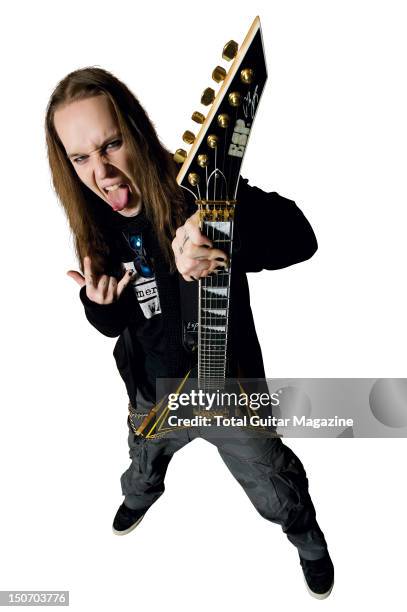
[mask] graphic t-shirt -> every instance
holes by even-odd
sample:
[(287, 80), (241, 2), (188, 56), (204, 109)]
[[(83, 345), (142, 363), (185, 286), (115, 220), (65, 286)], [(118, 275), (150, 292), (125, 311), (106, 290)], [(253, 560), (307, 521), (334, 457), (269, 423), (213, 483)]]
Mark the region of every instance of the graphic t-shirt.
[(137, 360), (137, 378), (141, 384), (137, 394), (140, 399), (139, 403), (143, 404), (144, 396), (155, 396), (156, 378), (168, 376), (165, 360), (165, 341), (163, 329), (163, 319), (154, 268), (154, 263), (148, 251), (148, 240), (151, 229), (145, 227), (145, 215), (143, 211), (134, 217), (125, 217), (119, 214), (115, 217), (116, 233), (116, 243), (119, 250), (123, 271), (130, 269), (134, 271), (127, 289), (134, 292), (144, 317), (138, 324), (134, 332), (135, 340), (143, 352), (143, 360)]
[(152, 262), (149, 259), (144, 244), (143, 234), (130, 229), (127, 231), (122, 231), (123, 236), (135, 256), (129, 261), (121, 263), (125, 270), (133, 270), (133, 274), (131, 282), (133, 290), (139, 303), (145, 318), (149, 319), (156, 315), (161, 313), (160, 301)]

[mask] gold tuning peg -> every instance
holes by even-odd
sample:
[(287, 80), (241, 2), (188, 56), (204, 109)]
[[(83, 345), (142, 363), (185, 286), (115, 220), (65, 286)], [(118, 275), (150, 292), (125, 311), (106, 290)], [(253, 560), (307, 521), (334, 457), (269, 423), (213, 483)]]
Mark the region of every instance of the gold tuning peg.
[(219, 114), (217, 118), (218, 125), (223, 128), (227, 128), (229, 124), (230, 120), (229, 115), (222, 113), (223, 114)]
[(230, 94), (229, 92), (228, 98), (229, 104), (234, 107), (236, 107), (240, 105), (241, 101), (241, 94), (238, 92), (231, 92)]
[(181, 149), (177, 149), (173, 156), (174, 161), (177, 163), (183, 163), (187, 157), (187, 154), (185, 150)]
[(197, 111), (196, 111), (192, 114), (191, 119), (195, 122), (201, 124), (203, 124), (205, 120), (205, 116), (201, 113)]
[(188, 174), (188, 181), (192, 186), (196, 186), (199, 183), (200, 179), (199, 175), (197, 173), (193, 173), (193, 172)]
[(240, 75), (241, 81), (246, 84), (250, 84), (252, 82), (254, 75), (254, 71), (251, 69), (248, 68), (241, 70)]
[(209, 134), (207, 138), (207, 143), (210, 148), (216, 148), (218, 145), (219, 137), (213, 134)]
[(209, 87), (204, 90), (204, 91), (201, 97), (201, 103), (206, 106), (210, 105), (213, 101), (215, 97), (215, 93), (213, 89)]
[(228, 61), (230, 61), (236, 57), (238, 49), (238, 43), (232, 40), (230, 40), (223, 48), (222, 54), (222, 58)]
[(193, 144), (194, 140), (195, 140), (195, 136), (191, 131), (187, 130), (188, 131), (185, 131), (182, 137), (183, 141), (188, 144)]
[(216, 66), (212, 73), (212, 78), (215, 82), (219, 83), (225, 79), (226, 75), (227, 74), (225, 69), (224, 68), (220, 66)]
[(199, 166), (203, 168), (208, 166), (209, 160), (208, 156), (205, 154), (199, 154), (197, 157), (197, 162)]

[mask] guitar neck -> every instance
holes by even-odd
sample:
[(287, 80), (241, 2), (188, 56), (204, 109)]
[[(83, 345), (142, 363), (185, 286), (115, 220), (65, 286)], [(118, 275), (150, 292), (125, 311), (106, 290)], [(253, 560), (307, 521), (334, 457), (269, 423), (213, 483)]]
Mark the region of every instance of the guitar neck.
[(198, 341), (198, 376), (200, 389), (218, 389), (223, 387), (226, 379), (227, 365), (227, 353), (230, 295), (231, 271), (233, 243), (234, 212), (236, 201), (214, 201), (202, 200), (197, 202), (200, 213), (201, 223), (201, 231), (212, 241), (213, 247), (224, 251), (228, 256), (229, 264), (227, 269), (220, 268), (218, 272), (199, 280)]
[(225, 44), (221, 59), (231, 63), (229, 72), (222, 66), (216, 66), (212, 73), (213, 82), (220, 84), (217, 94), (211, 86), (206, 88), (201, 97), (201, 105), (210, 107), (206, 116), (199, 111), (194, 111), (190, 120), (199, 126), (198, 133), (195, 126), (185, 131), (182, 137), (184, 142), (191, 146), (189, 152), (180, 148), (175, 151), (174, 160), (182, 165), (177, 176), (177, 181), (181, 188), (193, 195), (200, 211), (201, 229), (212, 241), (214, 246), (227, 253), (230, 261), (229, 269), (199, 280), (198, 345), (198, 375), (200, 387), (220, 388), (224, 385), (227, 371), (227, 356), (231, 274), (231, 261), (233, 234), (234, 213), (242, 163), (244, 158), (259, 104), (267, 78), (267, 74), (260, 20), (257, 16), (251, 25), (241, 46), (232, 40)]

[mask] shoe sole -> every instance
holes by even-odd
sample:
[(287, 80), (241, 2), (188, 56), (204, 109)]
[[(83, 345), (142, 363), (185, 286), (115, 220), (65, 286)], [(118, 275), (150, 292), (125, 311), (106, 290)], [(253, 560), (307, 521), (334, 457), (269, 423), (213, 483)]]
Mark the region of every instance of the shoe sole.
[(334, 585), (334, 580), (332, 583), (328, 591), (324, 593), (316, 593), (311, 590), (305, 578), (305, 576), (303, 576), (305, 584), (309, 594), (313, 597), (317, 599), (322, 600), (328, 597), (330, 594), (332, 590)]
[(125, 535), (129, 533), (137, 527), (145, 515), (143, 514), (135, 523), (125, 530), (119, 531), (112, 527), (113, 534), (118, 535), (118, 536)]

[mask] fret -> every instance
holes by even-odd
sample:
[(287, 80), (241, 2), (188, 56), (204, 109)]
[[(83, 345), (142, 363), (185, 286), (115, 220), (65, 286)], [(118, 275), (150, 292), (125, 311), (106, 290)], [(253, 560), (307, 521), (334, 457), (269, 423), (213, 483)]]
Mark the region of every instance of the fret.
[[(215, 304), (213, 300), (210, 300), (209, 303), (204, 303), (206, 304), (202, 303), (207, 301), (205, 300), (201, 300), (202, 304), (203, 307), (205, 308), (209, 307), (210, 308), (216, 305), (216, 306), (216, 307), (221, 308), (226, 310), (226, 308), (225, 304), (222, 300), (222, 298), (218, 298), (220, 299), (216, 299), (216, 304)], [(221, 305), (220, 303), (221, 301)]]
[(205, 378), (210, 379), (211, 379), (212, 384), (219, 384), (222, 380), (224, 383), (224, 372), (203, 372), (202, 374)]
[(207, 378), (211, 378), (213, 381), (217, 380), (221, 380), (224, 376), (224, 372), (222, 371), (204, 371), (203, 370), (202, 375)]
[(217, 295), (219, 295), (226, 296), (228, 287), (208, 286), (210, 287), (202, 287), (202, 290), (206, 292), (214, 293)]
[(211, 329), (218, 332), (223, 331), (223, 332), (226, 331), (226, 326), (224, 325), (218, 325), (205, 324), (201, 325), (201, 330), (210, 329)]
[(221, 366), (223, 367), (225, 363), (224, 359), (226, 355), (224, 355), (220, 357), (214, 357), (215, 361), (212, 362), (212, 357), (209, 355), (203, 355), (205, 356), (200, 356), (202, 357), (201, 362), (203, 365), (210, 366), (213, 362), (213, 365), (218, 367)]
[(220, 288), (221, 289), (229, 288), (230, 285), (229, 280), (229, 275), (221, 272), (216, 274), (216, 276), (203, 279), (202, 284), (202, 288), (206, 290), (216, 289)]
[(227, 309), (225, 308), (205, 308), (201, 310), (204, 313), (208, 313), (211, 315), (217, 316), (220, 317), (226, 317)]
[(232, 223), (229, 221), (204, 221), (203, 229), (206, 230), (208, 229), (209, 231), (204, 233), (210, 233), (211, 239), (218, 240), (217, 236), (218, 234), (223, 235), (229, 237), (231, 236), (232, 228)]
[(215, 344), (215, 346), (208, 345), (208, 346), (204, 348), (206, 349), (205, 352), (213, 352), (214, 354), (219, 353), (224, 353), (226, 349), (224, 342), (222, 347), (220, 344), (218, 348)]

